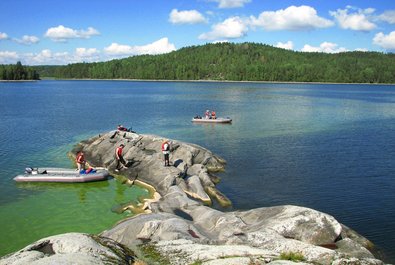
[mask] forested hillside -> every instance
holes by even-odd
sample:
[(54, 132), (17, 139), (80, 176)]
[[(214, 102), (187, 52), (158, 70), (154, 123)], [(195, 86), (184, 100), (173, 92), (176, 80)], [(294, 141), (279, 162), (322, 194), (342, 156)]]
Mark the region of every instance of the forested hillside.
[(39, 75), (36, 70), (31, 67), (26, 67), (21, 64), (22, 63), (18, 61), (16, 65), (0, 65), (0, 80), (37, 80), (39, 79)]
[(134, 56), (129, 58), (97, 63), (81, 63), (64, 66), (44, 66), (36, 68), (42, 77), (69, 78), (116, 79), (143, 79), (166, 80), (221, 80), (244, 81), (279, 81), (302, 82), (334, 82), (357, 83), (395, 83), (395, 54), (387, 54), (375, 52), (349, 52), (334, 54), (297, 52), (254, 43), (235, 44), (231, 43), (219, 43), (184, 48), (167, 54)]

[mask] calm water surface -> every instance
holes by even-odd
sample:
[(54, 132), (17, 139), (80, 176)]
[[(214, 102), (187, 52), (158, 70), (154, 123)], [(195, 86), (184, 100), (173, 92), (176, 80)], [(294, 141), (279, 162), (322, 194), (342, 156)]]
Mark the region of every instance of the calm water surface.
[[(48, 235), (74, 231), (96, 233), (110, 227), (129, 213), (119, 215), (110, 211), (113, 206), (135, 200), (147, 194), (143, 190), (125, 187), (114, 180), (85, 184), (30, 184), (18, 185), (11, 179), (28, 166), (53, 166), (72, 167), (66, 155), (75, 143), (94, 135), (114, 129), (117, 124), (121, 123), (141, 133), (148, 133), (199, 144), (211, 150), (227, 160), (226, 172), (220, 174), (222, 181), (218, 186), (234, 203), (234, 210), (277, 205), (291, 204), (309, 207), (331, 214), (338, 220), (373, 241), (384, 253), (386, 262), (395, 263), (395, 210), (393, 204), (395, 200), (395, 86), (367, 85), (270, 84), (242, 83), (88, 81), (42, 81), (27, 83), (0, 83), (0, 183), (1, 187), (0, 200), (0, 256), (16, 250), (31, 242)], [(213, 107), (219, 116), (231, 116), (234, 121), (232, 125), (203, 125), (190, 123), (191, 117)]]

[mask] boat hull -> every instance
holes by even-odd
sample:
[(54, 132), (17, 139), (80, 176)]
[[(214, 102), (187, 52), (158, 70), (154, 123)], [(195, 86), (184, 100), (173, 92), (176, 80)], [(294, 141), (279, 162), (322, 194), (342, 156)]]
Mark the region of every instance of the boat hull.
[(44, 174), (36, 174), (28, 173), (16, 176), (14, 180), (18, 182), (55, 182), (76, 183), (97, 181), (108, 179), (107, 178), (109, 175), (108, 171), (104, 169), (98, 169), (95, 173), (81, 174), (74, 169), (52, 168), (39, 168), (37, 172), (47, 172)]
[(198, 119), (199, 118), (194, 118), (193, 117), (192, 122), (199, 123), (231, 123), (232, 121), (232, 119), (228, 118), (224, 118), (208, 119), (204, 118)]

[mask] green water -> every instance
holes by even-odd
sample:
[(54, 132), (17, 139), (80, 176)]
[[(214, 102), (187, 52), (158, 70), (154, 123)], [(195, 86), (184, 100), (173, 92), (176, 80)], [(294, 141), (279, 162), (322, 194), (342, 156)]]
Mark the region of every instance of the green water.
[(16, 184), (18, 189), (23, 190), (30, 195), (22, 199), (0, 206), (0, 214), (2, 222), (0, 236), (0, 255), (4, 255), (21, 248), (37, 240), (47, 236), (70, 232), (98, 233), (111, 227), (118, 221), (133, 214), (130, 212), (126, 212), (119, 214), (110, 211), (118, 205), (128, 203), (137, 204), (139, 198), (148, 197), (148, 191), (135, 186), (129, 187), (114, 179), (106, 181), (86, 183), (24, 183)]

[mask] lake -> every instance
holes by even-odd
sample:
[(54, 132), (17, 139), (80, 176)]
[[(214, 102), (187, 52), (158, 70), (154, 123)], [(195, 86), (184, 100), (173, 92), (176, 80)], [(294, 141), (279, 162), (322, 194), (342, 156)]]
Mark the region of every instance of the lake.
[[(233, 201), (233, 210), (290, 204), (308, 207), (333, 215), (336, 219), (374, 242), (383, 254), (386, 262), (395, 262), (395, 153), (395, 85), (292, 84), (268, 83), (205, 82), (76, 81), (63, 81), (46, 80), (37, 82), (0, 83), (0, 184), (2, 188), (0, 195), (0, 256), (14, 251), (42, 237), (65, 232), (99, 233), (132, 213), (117, 214), (111, 211), (114, 206), (129, 202), (137, 202), (138, 197), (147, 196), (146, 191), (135, 187), (129, 188), (112, 179), (108, 181), (82, 184), (17, 184), (11, 179), (29, 166), (47, 166), (72, 167), (66, 154), (78, 141), (115, 129), (117, 124), (122, 124), (140, 133), (155, 134), (165, 137), (200, 144), (227, 160), (226, 172), (218, 174), (222, 180), (217, 187)], [(214, 109), (219, 117), (232, 117), (233, 124), (193, 124), (190, 119), (197, 114), (202, 115), (206, 109)]]

